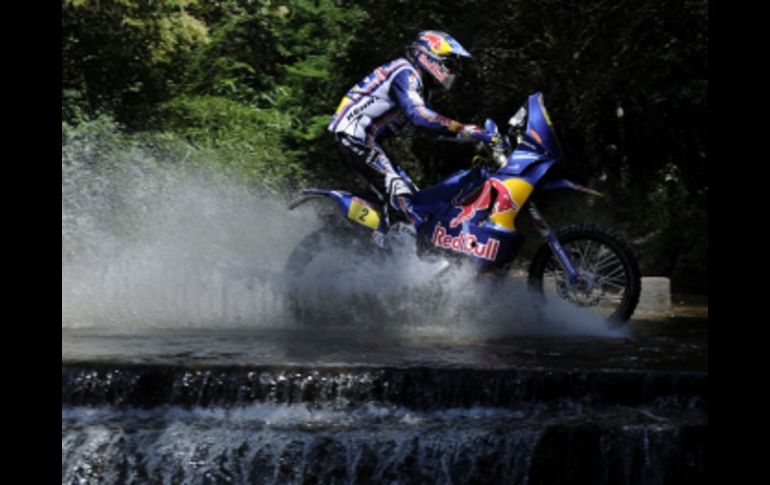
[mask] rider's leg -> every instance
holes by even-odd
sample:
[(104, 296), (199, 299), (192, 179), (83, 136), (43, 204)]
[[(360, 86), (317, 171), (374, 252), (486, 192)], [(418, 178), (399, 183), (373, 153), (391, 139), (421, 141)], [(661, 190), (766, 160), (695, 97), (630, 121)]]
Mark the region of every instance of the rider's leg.
[(422, 223), (422, 219), (415, 211), (413, 205), (413, 194), (411, 188), (394, 168), (392, 163), (379, 146), (369, 146), (341, 134), (338, 138), (342, 158), (350, 168), (364, 177), (382, 195), (386, 194), (392, 207), (403, 213), (409, 222), (418, 226)]
[(408, 219), (410, 223), (418, 227), (423, 223), (423, 219), (415, 211), (413, 205), (413, 196), (410, 192), (410, 194), (397, 196), (396, 198), (399, 208), (404, 214)]

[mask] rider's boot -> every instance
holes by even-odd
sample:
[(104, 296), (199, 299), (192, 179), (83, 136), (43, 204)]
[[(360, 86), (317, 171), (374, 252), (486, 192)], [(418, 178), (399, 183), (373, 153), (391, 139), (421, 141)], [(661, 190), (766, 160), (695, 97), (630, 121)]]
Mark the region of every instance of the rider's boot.
[(411, 253), (416, 252), (416, 230), (413, 224), (399, 221), (390, 226), (386, 235), (387, 241), (387, 245), (393, 248), (402, 248)]
[[(424, 221), (415, 211), (413, 206), (411, 197), (407, 195), (396, 196), (398, 207), (406, 217), (409, 222), (398, 222), (392, 225), (388, 233), (389, 240), (396, 245), (400, 245), (407, 248), (411, 253), (416, 253), (417, 235), (419, 228)], [(423, 263), (429, 265), (431, 274), (435, 277), (449, 269), (451, 265), (444, 257), (436, 260), (423, 260)]]
[(416, 240), (417, 230), (424, 220), (414, 211), (411, 197), (405, 195), (401, 195), (394, 198), (398, 209), (402, 212), (407, 220), (406, 222), (398, 222), (390, 226), (387, 236), (390, 244), (407, 248), (411, 251), (416, 251)]
[(415, 212), (411, 196), (407, 195), (399, 195), (395, 197), (398, 208), (406, 217), (410, 223), (414, 226), (415, 232), (423, 222), (423, 218)]

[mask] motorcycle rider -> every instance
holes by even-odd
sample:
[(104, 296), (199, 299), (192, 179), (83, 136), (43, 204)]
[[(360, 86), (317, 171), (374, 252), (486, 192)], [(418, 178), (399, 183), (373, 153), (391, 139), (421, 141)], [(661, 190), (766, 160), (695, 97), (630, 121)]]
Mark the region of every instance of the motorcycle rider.
[(394, 60), (377, 68), (349, 90), (340, 103), (327, 128), (336, 136), (342, 157), (348, 166), (366, 179), (381, 198), (387, 197), (392, 207), (400, 211), (416, 229), (423, 221), (413, 208), (413, 193), (416, 188), (404, 170), (387, 156), (379, 144), (381, 140), (398, 133), (409, 123), (439, 135), (449, 136), (461, 141), (492, 141), (493, 135), (472, 124), (464, 124), (439, 114), (427, 107), (423, 95), (425, 75), (449, 91), (456, 78), (455, 67), (463, 58), (468, 59), (472, 56), (460, 43), (447, 33), (436, 31), (422, 31), (407, 49), (406, 56)]

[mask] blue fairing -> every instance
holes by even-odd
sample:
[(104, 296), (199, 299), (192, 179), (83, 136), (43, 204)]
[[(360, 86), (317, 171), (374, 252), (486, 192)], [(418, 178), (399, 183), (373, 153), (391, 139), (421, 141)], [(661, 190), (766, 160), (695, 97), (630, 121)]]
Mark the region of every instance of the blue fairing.
[(502, 175), (510, 175), (521, 176), (526, 173), (526, 178), (536, 183), (547, 170), (538, 170), (538, 175), (528, 172), (533, 165), (548, 162), (549, 167), (563, 158), (561, 148), (555, 133), (549, 121), (548, 115), (543, 103), (542, 93), (537, 92), (529, 96), (528, 101), (527, 122), (526, 131), (522, 135), (522, 139), (508, 159), (508, 164), (498, 172)]
[(528, 170), (522, 175), (519, 176), (534, 186), (538, 184), (541, 179), (556, 162), (556, 160), (550, 159), (544, 159), (538, 163), (530, 166)]
[(508, 159), (508, 164), (498, 171), (502, 174), (519, 176), (531, 165), (546, 158), (543, 155), (523, 150), (521, 148), (517, 147)]
[[(563, 159), (561, 148), (555, 133), (551, 125), (549, 117), (543, 103), (543, 98), (542, 94), (538, 92), (530, 96), (528, 102), (528, 117), (527, 130), (525, 136), (527, 136), (549, 155), (554, 158)], [(535, 136), (539, 134), (540, 140)]]
[(471, 169), (458, 171), (439, 183), (431, 187), (421, 190), (414, 195), (414, 206), (416, 211), (422, 215), (436, 215), (454, 207), (453, 201), (468, 193), (485, 182), (486, 176), (481, 169)]

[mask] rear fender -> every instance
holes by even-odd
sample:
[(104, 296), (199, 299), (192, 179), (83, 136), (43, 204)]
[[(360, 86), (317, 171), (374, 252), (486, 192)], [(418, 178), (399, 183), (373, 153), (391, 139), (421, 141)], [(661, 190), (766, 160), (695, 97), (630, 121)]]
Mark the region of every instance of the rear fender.
[(373, 203), (361, 197), (346, 191), (318, 189), (306, 189), (302, 191), (300, 196), (289, 204), (288, 209), (292, 210), (311, 200), (321, 199), (333, 201), (341, 214), (346, 219), (371, 230), (384, 230), (386, 223), (385, 219), (382, 217), (381, 212)]

